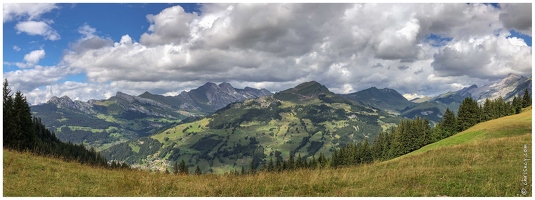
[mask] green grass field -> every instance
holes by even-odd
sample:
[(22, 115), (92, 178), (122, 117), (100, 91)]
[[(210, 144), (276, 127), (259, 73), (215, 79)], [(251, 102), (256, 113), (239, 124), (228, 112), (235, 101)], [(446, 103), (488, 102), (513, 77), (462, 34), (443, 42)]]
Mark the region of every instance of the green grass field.
[[(231, 196), (386, 196), (478, 196), (482, 197), (505, 196), (532, 196), (532, 167), (530, 161), (524, 164), (524, 158), (532, 159), (531, 108), (527, 108), (523, 113), (494, 120), (479, 124), (463, 132), (422, 148), (410, 154), (392, 160), (364, 165), (332, 169), (302, 170), (278, 173), (259, 173), (255, 175), (240, 176), (228, 175), (172, 175), (139, 171), (118, 170), (114, 171), (90, 167), (71, 162), (65, 162), (52, 158), (35, 156), (29, 153), (21, 153), (3, 149), (3, 195), (7, 197), (14, 196), (141, 196), (146, 197), (169, 196), (202, 196), (206, 197)], [(524, 166), (527, 168), (527, 186), (522, 183)], [(522, 189), (526, 189), (526, 194), (521, 193)], [(528, 155), (523, 155), (526, 148)]]

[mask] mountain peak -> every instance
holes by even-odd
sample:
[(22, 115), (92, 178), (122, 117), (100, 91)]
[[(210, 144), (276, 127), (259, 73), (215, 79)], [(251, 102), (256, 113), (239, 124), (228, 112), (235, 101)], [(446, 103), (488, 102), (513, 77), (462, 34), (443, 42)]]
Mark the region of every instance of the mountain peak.
[(148, 95), (152, 95), (150, 92), (146, 91), (140, 95), (138, 96)]
[(224, 82), (218, 85), (220, 88), (233, 88), (233, 86), (229, 83)]
[(281, 100), (295, 101), (301, 101), (314, 98), (322, 94), (328, 94), (333, 95), (335, 94), (330, 91), (323, 85), (315, 81), (308, 81), (310, 82), (305, 82), (298, 85), (296, 87), (279, 92), (274, 95), (274, 98)]
[(200, 87), (218, 87), (218, 85), (212, 82), (206, 82), (205, 84)]
[(370, 87), (370, 88), (360, 91), (354, 93), (342, 95), (352, 100), (358, 101), (368, 105), (380, 108), (391, 110), (397, 110), (399, 111), (413, 104), (412, 102), (408, 101), (405, 97), (395, 90), (387, 88), (379, 89), (375, 87)]

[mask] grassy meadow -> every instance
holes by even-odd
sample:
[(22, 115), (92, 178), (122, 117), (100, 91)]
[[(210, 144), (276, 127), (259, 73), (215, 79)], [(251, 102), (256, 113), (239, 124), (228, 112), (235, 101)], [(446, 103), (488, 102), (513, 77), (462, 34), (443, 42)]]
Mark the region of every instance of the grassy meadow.
[[(52, 158), (35, 156), (29, 153), (22, 153), (3, 149), (3, 196), (107, 196), (111, 197), (126, 196), (156, 197), (179, 196), (199, 196), (203, 197), (238, 196), (350, 196), (478, 196), (482, 197), (507, 196), (532, 196), (532, 172), (531, 160), (524, 164), (524, 158), (532, 159), (532, 136), (531, 131), (532, 111), (530, 106), (519, 114), (488, 121), (477, 125), (465, 131), (435, 143), (426, 146), (416, 151), (392, 160), (357, 166), (332, 169), (301, 170), (277, 173), (258, 173), (254, 175), (176, 175), (133, 170), (110, 170), (91, 167), (72, 162), (66, 162)], [(522, 183), (524, 166), (527, 168), (527, 186)], [(522, 194), (524, 188), (526, 193)]]

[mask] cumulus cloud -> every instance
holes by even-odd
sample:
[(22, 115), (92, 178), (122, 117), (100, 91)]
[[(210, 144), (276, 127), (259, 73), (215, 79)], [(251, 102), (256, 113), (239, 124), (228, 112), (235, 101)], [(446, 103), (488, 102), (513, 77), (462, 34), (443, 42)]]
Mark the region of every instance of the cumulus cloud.
[[(516, 15), (513, 7), (502, 10), (483, 4), (203, 4), (200, 13), (187, 13), (179, 6), (174, 6), (146, 16), (150, 28), (137, 39), (125, 33), (118, 42), (98, 35), (106, 30), (97, 30), (86, 24), (77, 29), (82, 37), (71, 45), (60, 62), (68, 67), (85, 73), (92, 85), (109, 83), (112, 88), (137, 94), (147, 90), (163, 94), (172, 94), (197, 87), (205, 82), (228, 82), (238, 87), (261, 87), (274, 91), (286, 89), (305, 81), (316, 80), (336, 92), (343, 93), (358, 91), (372, 86), (393, 88), (403, 94), (420, 95), (431, 95), (473, 84), (480, 84), (505, 77), (509, 73), (531, 75), (531, 49), (520, 38), (510, 38), (508, 27), (521, 30), (527, 30), (523, 23), (509, 23), (509, 17), (524, 18)], [(440, 45), (429, 39), (432, 35), (449, 39), (440, 41)]]
[(38, 104), (45, 103), (49, 100), (54, 96), (60, 97), (65, 96), (69, 96), (75, 100), (86, 101), (90, 99), (107, 99), (116, 94), (116, 89), (107, 84), (85, 83), (68, 81), (58, 84), (54, 84), (48, 85), (43, 88), (37, 88), (27, 93), (26, 96), (29, 103), (34, 105)]
[(517, 31), (527, 35), (532, 36), (532, 7), (531, 3), (518, 3), (516, 4), (500, 4), (503, 11), (499, 16), (500, 20), (504, 23), (505, 28), (518, 30)]
[(21, 49), (21, 48), (15, 45), (13, 46), (13, 50), (18, 51), (22, 50)]
[(182, 7), (178, 6), (167, 8), (160, 12), (159, 14), (155, 15), (150, 14), (146, 16), (147, 20), (150, 22), (149, 33), (145, 33), (142, 35), (140, 40), (142, 44), (149, 45), (159, 45), (175, 43), (179, 43), (183, 40), (189, 38), (190, 34), (190, 24), (193, 19), (197, 17), (196, 14), (186, 13)]
[(45, 50), (41, 49), (40, 50), (36, 50), (32, 51), (24, 56), (24, 60), (30, 65), (32, 66), (39, 63), (39, 60), (45, 57)]
[(27, 20), (31, 20), (38, 19), (43, 14), (51, 11), (54, 9), (60, 8), (57, 5), (48, 3), (3, 3), (3, 23), (15, 20), (26, 18)]
[(16, 24), (15, 29), (17, 30), (17, 34), (19, 34), (23, 32), (28, 34), (29, 35), (40, 35), (44, 37), (45, 39), (55, 41), (53, 40), (58, 40), (60, 39), (60, 35), (51, 27), (46, 23), (42, 21), (23, 21), (25, 22), (20, 22)]
[(52, 84), (61, 79), (65, 76), (80, 73), (75, 69), (69, 68), (65, 66), (60, 67), (52, 66), (45, 66), (47, 67), (37, 65), (32, 69), (19, 70), (7, 72), (4, 73), (4, 77), (8, 80), (14, 91), (19, 90), (23, 92), (31, 91), (39, 87)]
[(434, 60), (432, 65), (437, 75), (442, 76), (460, 76), (467, 75), (471, 77), (475, 77), (485, 79), (497, 79), (505, 77), (508, 73), (523, 74), (531, 74), (532, 65), (531, 58), (531, 47), (527, 46), (522, 39), (516, 38), (507, 38), (508, 34), (502, 34), (498, 36), (490, 35), (482, 38), (456, 41), (447, 45), (438, 53), (434, 55)]

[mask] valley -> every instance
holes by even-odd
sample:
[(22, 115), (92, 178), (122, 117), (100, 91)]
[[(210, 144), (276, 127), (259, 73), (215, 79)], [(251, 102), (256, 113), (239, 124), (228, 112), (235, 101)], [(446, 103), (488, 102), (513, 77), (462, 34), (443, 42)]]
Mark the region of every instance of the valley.
[[(53, 98), (47, 103), (31, 107), (33, 114), (42, 118), (44, 123), (54, 130), (61, 140), (93, 146), (108, 159), (126, 163), (140, 169), (163, 171), (171, 171), (173, 163), (184, 160), (189, 168), (199, 167), (204, 172), (220, 174), (250, 166), (251, 162), (258, 168), (269, 160), (275, 158), (287, 158), (290, 154), (294, 156), (300, 155), (306, 158), (322, 153), (328, 157), (336, 149), (351, 143), (357, 143), (367, 139), (370, 143), (381, 133), (396, 125), (404, 118), (412, 119), (418, 117), (426, 118), (434, 125), (443, 117), (446, 108), (456, 112), (462, 100), (478, 87), (473, 86), (454, 92), (449, 92), (417, 103), (409, 101), (396, 91), (388, 88), (382, 89), (372, 88), (351, 94), (341, 95), (330, 92), (326, 87), (315, 81), (310, 81), (271, 95), (269, 91), (250, 88), (236, 89), (227, 83), (218, 84), (208, 83), (198, 88), (174, 97), (150, 94), (146, 92), (138, 96), (133, 96), (119, 92), (108, 100), (91, 100), (87, 102), (73, 101), (67, 97)], [(500, 82), (492, 85), (495, 88), (505, 88), (510, 92), (500, 91), (496, 94), (511, 93), (522, 94), (521, 88), (530, 88), (531, 79), (511, 75)]]

